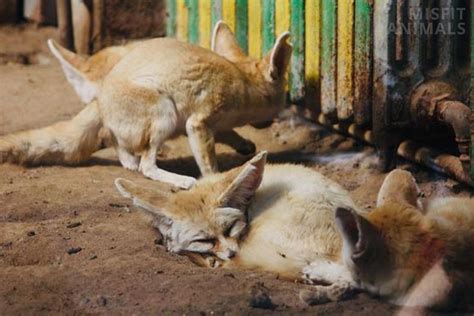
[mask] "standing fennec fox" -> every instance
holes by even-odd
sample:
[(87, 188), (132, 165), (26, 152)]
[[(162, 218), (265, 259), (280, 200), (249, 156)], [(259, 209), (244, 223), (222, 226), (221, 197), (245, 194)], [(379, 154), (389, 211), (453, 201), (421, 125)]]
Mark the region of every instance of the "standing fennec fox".
[[(342, 299), (354, 289), (361, 289), (399, 304), (432, 307), (448, 303), (454, 288), (457, 294), (473, 286), (474, 216), (474, 201), (466, 199), (446, 199), (433, 201), (426, 209), (426, 215), (419, 209), (418, 188), (411, 174), (397, 169), (388, 175), (379, 193), (377, 207), (372, 213), (358, 210), (345, 190), (333, 181), (306, 167), (294, 165), (265, 165), (265, 153), (261, 153), (244, 165), (224, 173), (203, 177), (190, 191), (169, 192), (142, 187), (123, 179), (116, 179), (116, 186), (122, 195), (133, 200), (134, 204), (147, 211), (155, 218), (154, 224), (162, 234), (168, 250), (188, 256), (196, 263), (210, 267), (232, 267), (253, 268), (275, 272), (292, 279), (303, 279), (320, 284), (310, 290), (301, 292), (301, 298), (308, 303), (319, 303)], [(438, 291), (426, 290), (431, 286)]]
[(83, 100), (93, 100), (71, 121), (62, 122), (42, 129), (4, 136), (0, 140), (0, 160), (25, 163), (77, 163), (87, 158), (100, 147), (99, 131), (103, 127), (110, 131), (121, 163), (126, 168), (140, 171), (149, 178), (170, 183), (183, 188), (190, 188), (195, 182), (194, 178), (175, 174), (159, 169), (156, 164), (156, 152), (167, 139), (183, 133), (187, 134), (192, 152), (203, 175), (218, 171), (214, 143), (216, 133), (221, 141), (248, 152), (254, 151), (253, 144), (240, 136), (231, 129), (246, 124), (271, 120), (285, 105), (285, 73), (291, 57), (292, 47), (287, 42), (290, 33), (283, 33), (277, 40), (272, 51), (260, 61), (251, 59), (243, 53), (228, 26), (220, 21), (213, 32), (212, 51), (172, 39), (164, 38), (149, 40), (134, 44), (130, 51), (119, 55), (119, 60), (101, 81), (92, 82), (85, 69), (77, 68), (57, 48), (55, 54), (60, 60), (69, 80)]

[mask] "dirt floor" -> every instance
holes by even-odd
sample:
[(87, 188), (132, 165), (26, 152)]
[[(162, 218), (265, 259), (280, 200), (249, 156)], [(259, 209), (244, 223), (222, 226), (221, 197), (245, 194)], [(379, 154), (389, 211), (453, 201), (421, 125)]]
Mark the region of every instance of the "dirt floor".
[[(363, 294), (349, 301), (308, 307), (298, 299), (299, 290), (309, 286), (280, 280), (276, 275), (251, 271), (209, 270), (195, 266), (185, 258), (165, 252), (156, 242), (157, 235), (143, 216), (116, 192), (112, 181), (119, 176), (143, 183), (150, 182), (139, 174), (121, 168), (113, 150), (107, 149), (98, 153), (89, 161), (78, 167), (52, 166), (29, 168), (12, 165), (0, 165), (0, 314), (39, 314), (56, 313), (79, 314), (175, 314), (263, 314), (271, 311), (286, 314), (317, 314), (382, 315), (396, 312), (396, 308)], [(0, 32), (0, 135), (17, 131), (44, 126), (56, 121), (70, 118), (83, 107), (67, 83), (57, 63), (47, 51), (45, 41), (47, 37), (57, 37), (54, 29), (42, 29), (1, 27)], [(240, 133), (255, 142), (259, 150), (270, 150), (270, 162), (296, 162), (308, 165), (343, 185), (360, 205), (369, 208), (373, 207), (377, 192), (384, 178), (376, 169), (377, 159), (372, 149), (291, 116), (262, 130), (246, 127), (239, 129)], [(198, 170), (184, 138), (167, 142), (159, 157), (159, 165), (165, 169), (198, 177)], [(455, 195), (469, 196), (471, 192), (433, 172), (406, 163), (401, 166), (413, 171), (426, 197)], [(241, 156), (224, 146), (218, 146), (220, 168), (224, 170), (240, 164), (249, 158)], [(258, 291), (268, 293), (273, 305), (270, 310), (252, 306), (252, 299)]]

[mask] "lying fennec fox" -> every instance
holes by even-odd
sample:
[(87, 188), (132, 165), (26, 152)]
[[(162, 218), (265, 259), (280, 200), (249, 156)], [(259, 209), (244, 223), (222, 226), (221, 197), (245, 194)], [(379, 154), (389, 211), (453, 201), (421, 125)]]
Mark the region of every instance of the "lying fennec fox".
[(425, 216), (419, 208), (417, 185), (409, 172), (397, 170), (388, 175), (379, 193), (377, 209), (369, 213), (358, 210), (345, 190), (337, 184), (311, 169), (296, 165), (265, 165), (265, 153), (260, 153), (245, 165), (227, 172), (204, 177), (189, 191), (165, 192), (142, 187), (123, 179), (116, 179), (116, 186), (123, 196), (133, 199), (133, 203), (153, 215), (156, 226), (163, 236), (168, 250), (189, 256), (195, 263), (210, 267), (234, 267), (253, 268), (276, 272), (290, 279), (304, 279), (321, 284), (301, 293), (301, 298), (310, 304), (342, 299), (354, 289), (361, 289), (383, 297), (394, 303), (430, 306), (447, 303), (449, 298), (433, 292), (416, 294), (420, 287), (426, 289), (424, 276), (436, 265), (441, 265), (457, 285), (472, 285), (472, 279), (461, 279), (473, 275), (472, 256), (474, 245), (474, 201), (455, 199), (436, 200), (428, 206)]
[(304, 271), (317, 267), (320, 275), (314, 275), (315, 281), (333, 284), (333, 287), (321, 287), (321, 291), (328, 289), (334, 299), (355, 285), (349, 271), (343, 264), (341, 250), (342, 242), (334, 222), (334, 211), (338, 205), (353, 209), (357, 209), (348, 193), (336, 183), (311, 169), (297, 165), (265, 165), (266, 153), (262, 152), (242, 166), (224, 173), (206, 176), (199, 180), (189, 191), (167, 192), (159, 191), (139, 186), (125, 179), (116, 179), (116, 186), (123, 196), (133, 199), (133, 203), (152, 214), (155, 219), (155, 225), (163, 236), (166, 247), (170, 251), (190, 256), (193, 261), (204, 266), (215, 267), (220, 266), (254, 268), (278, 273), (286, 278), (301, 279)]
[(420, 191), (414, 179), (408, 171), (394, 170), (386, 178), (379, 192), (376, 209), (364, 216), (349, 208), (339, 208), (336, 212), (336, 221), (344, 240), (343, 255), (345, 265), (350, 271), (359, 288), (388, 299), (395, 304), (423, 309), (428, 308), (467, 310), (473, 308), (472, 299), (474, 292), (474, 199), (462, 198), (433, 198), (424, 207), (418, 199)]
[[(95, 82), (85, 73), (87, 69), (77, 69), (63, 57), (62, 65), (70, 81), (84, 100), (93, 100), (71, 121), (62, 122), (42, 129), (0, 137), (0, 162), (6, 161), (37, 164), (46, 163), (77, 163), (87, 158), (100, 147), (98, 134), (102, 126), (111, 132), (120, 162), (126, 168), (140, 171), (149, 178), (170, 183), (183, 188), (190, 188), (195, 182), (194, 178), (175, 174), (159, 169), (156, 165), (156, 152), (165, 140), (180, 134), (187, 133), (192, 152), (203, 175), (218, 171), (214, 143), (214, 133), (238, 147), (252, 148), (252, 144), (235, 133), (232, 128), (246, 124), (271, 120), (285, 105), (285, 74), (291, 55), (292, 47), (287, 42), (290, 33), (285, 33), (278, 38), (272, 51), (260, 61), (254, 60), (243, 53), (228, 26), (220, 21), (214, 30), (212, 47), (214, 52), (176, 40), (164, 38), (149, 40), (138, 43), (127, 53), (118, 53), (119, 60), (102, 80)], [(61, 50), (56, 49), (57, 57), (61, 57)], [(113, 59), (106, 67), (114, 64)]]

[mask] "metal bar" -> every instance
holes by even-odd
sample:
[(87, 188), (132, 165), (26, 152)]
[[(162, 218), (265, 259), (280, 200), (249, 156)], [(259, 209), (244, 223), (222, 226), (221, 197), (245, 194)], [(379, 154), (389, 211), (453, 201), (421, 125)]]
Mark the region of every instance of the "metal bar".
[(199, 42), (199, 5), (198, 0), (186, 0), (188, 9), (188, 41), (194, 44), (198, 44)]
[[(463, 168), (461, 160), (457, 157), (452, 155), (442, 153), (434, 149), (422, 145), (412, 141), (405, 141), (399, 145), (396, 151), (400, 157), (425, 166), (438, 172), (442, 173), (463, 183), (474, 186), (474, 182), (465, 171)], [(374, 136), (371, 131), (363, 128), (354, 124), (333, 124), (322, 115), (318, 116), (318, 122), (323, 125), (330, 128), (335, 131), (355, 138), (372, 146), (374, 142)]]
[(206, 48), (210, 48), (211, 36), (212, 31), (211, 28), (211, 0), (199, 0), (199, 32), (200, 30), (199, 42), (201, 46)]
[(262, 52), (262, 4), (260, 0), (252, 0), (248, 2), (248, 43), (249, 53), (251, 57), (257, 58), (261, 58)]
[(177, 2), (177, 32), (176, 34), (178, 39), (183, 41), (187, 41), (188, 39), (188, 8), (186, 4), (187, 0), (176, 0)]
[(217, 22), (223, 19), (222, 12), (222, 1), (224, 0), (211, 0), (212, 2), (212, 6), (211, 21), (212, 25), (211, 29), (213, 30), (215, 25), (217, 24)]
[(234, 33), (235, 32), (236, 18), (235, 14), (236, 16), (235, 4), (236, 6), (235, 0), (222, 0), (222, 15), (223, 19), (231, 29)]
[(454, 18), (453, 20), (454, 8), (452, 0), (440, 0), (439, 5), (436, 9), (440, 10), (439, 18), (434, 22), (433, 29), (433, 34), (436, 38), (436, 43), (437, 57), (436, 63), (430, 73), (430, 75), (437, 78), (445, 77), (451, 69), (452, 71), (455, 53), (453, 44), (454, 37), (451, 33), (454, 29)]
[[(275, 0), (262, 0), (263, 19), (262, 24), (262, 30), (263, 44), (262, 49), (264, 54), (268, 53), (272, 48), (274, 44), (275, 40)], [(253, 1), (259, 1), (255, 0)]]
[(470, 122), (471, 138), (470, 159), (471, 163), (470, 170), (470, 176), (474, 181), (474, 6), (470, 0), (468, 8), (470, 12), (470, 19), (468, 20), (470, 24), (470, 37), (471, 35), (470, 44), (470, 49), (471, 59), (470, 57), (471, 65), (471, 88), (470, 99), (471, 111)]
[(337, 111), (337, 115), (340, 120), (346, 120), (352, 117), (353, 113), (353, 50), (354, 36), (353, 32), (354, 28), (354, 0), (347, 0), (345, 1), (339, 1), (337, 9), (337, 55), (337, 98), (336, 103)]
[(92, 19), (91, 18), (91, 11), (89, 6), (84, 2), (78, 1), (71, 2), (72, 15), (73, 31), (74, 45), (76, 52), (82, 55), (90, 54), (90, 40)]
[[(284, 32), (289, 32), (291, 28), (290, 23), (291, 25), (291, 0), (277, 0), (275, 8), (275, 36), (278, 36)], [(288, 91), (289, 85), (289, 72), (287, 72), (286, 75), (287, 82), (286, 91)], [(293, 33), (290, 40), (293, 42)]]
[(393, 89), (396, 81), (393, 66), (395, 59), (395, 35), (391, 27), (396, 20), (397, 0), (380, 0), (374, 7), (374, 71), (373, 75), (374, 81), (372, 111), (372, 124), (374, 136), (374, 142), (379, 152), (381, 160), (381, 169), (388, 170), (394, 167), (397, 144), (398, 140), (394, 138), (388, 130), (389, 118), (389, 108), (392, 104), (389, 95)]
[(402, 157), (408, 160), (410, 160), (426, 166), (466, 184), (473, 186), (474, 184), (472, 180), (463, 168), (461, 160), (457, 157), (448, 154), (444, 154), (434, 149), (423, 146), (412, 141), (404, 141), (399, 147), (397, 152)]
[(58, 26), (59, 40), (60, 44), (70, 50), (74, 50), (73, 32), (72, 21), (72, 16), (71, 5), (70, 1), (60, 0), (56, 0), (57, 13), (58, 21)]
[(291, 30), (293, 50), (290, 71), (290, 98), (293, 103), (302, 103), (305, 94), (304, 65), (304, 49), (305, 45), (304, 41), (305, 37), (305, 25), (304, 0), (291, 0)]
[(321, 103), (322, 113), (333, 119), (337, 116), (336, 103), (336, 79), (337, 63), (336, 40), (336, 23), (337, 19), (336, 12), (336, 1), (321, 1), (322, 17), (321, 49)]
[(373, 2), (369, 0), (356, 0), (355, 8), (354, 49), (354, 121), (359, 125), (370, 125), (372, 112), (371, 106), (372, 68), (372, 26)]
[(105, 18), (104, 17), (104, 0), (93, 0), (92, 5), (92, 24), (91, 45), (91, 49), (93, 54), (103, 48), (104, 43), (103, 42), (103, 35)]
[(277, 4), (275, 8), (275, 33), (277, 36), (283, 33), (283, 32), (290, 31), (291, 10), (290, 5), (291, 0), (278, 0), (276, 4)]
[(320, 49), (321, 41), (320, 43), (321, 29), (321, 4), (320, 0), (306, 0), (305, 13), (305, 83), (306, 105), (311, 108), (314, 112), (318, 113), (320, 105), (319, 93), (320, 89)]
[(419, 17), (419, 12), (423, 10), (422, 0), (411, 0), (408, 4), (408, 17), (409, 21), (404, 22), (410, 27), (406, 35), (408, 39), (407, 42), (408, 48), (408, 64), (397, 74), (401, 77), (407, 78), (409, 88), (415, 85), (416, 82), (423, 80), (423, 75), (421, 71), (422, 59), (422, 38), (426, 37), (426, 34), (422, 34), (420, 31), (423, 24), (423, 19)]
[(167, 25), (166, 32), (168, 37), (175, 37), (177, 32), (177, 27), (176, 23), (177, 15), (177, 0), (167, 0), (166, 4), (167, 8)]
[(241, 48), (247, 53), (248, 51), (248, 0), (236, 0), (235, 10), (236, 12), (236, 25), (235, 32), (237, 40)]

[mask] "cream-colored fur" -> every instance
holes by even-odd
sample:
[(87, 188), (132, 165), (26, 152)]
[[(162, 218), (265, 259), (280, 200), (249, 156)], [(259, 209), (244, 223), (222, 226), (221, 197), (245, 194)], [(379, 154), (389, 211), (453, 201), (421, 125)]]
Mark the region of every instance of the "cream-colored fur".
[(312, 283), (325, 284), (332, 286), (314, 286), (320, 296), (320, 300), (337, 300), (344, 296), (355, 284), (349, 271), (343, 264), (341, 253), (342, 242), (334, 222), (334, 212), (337, 207), (356, 208), (347, 191), (336, 183), (311, 169), (297, 165), (270, 165), (264, 166), (266, 153), (261, 153), (243, 166), (224, 173), (207, 176), (198, 181), (192, 189), (174, 193), (138, 186), (128, 180), (118, 179), (115, 184), (123, 196), (133, 199), (134, 204), (153, 214), (157, 227), (165, 239), (168, 250), (190, 256), (192, 260), (202, 265), (214, 267), (218, 266), (256, 269), (275, 272), (286, 278), (294, 279), (304, 279)]
[(433, 199), (423, 211), (418, 197), (419, 190), (410, 172), (395, 170), (387, 176), (379, 193), (377, 209), (369, 213), (357, 209), (346, 191), (332, 181), (306, 167), (294, 165), (269, 165), (265, 167), (265, 153), (261, 153), (243, 166), (221, 174), (204, 177), (191, 190), (172, 193), (138, 186), (122, 178), (116, 181), (117, 188), (125, 197), (133, 199), (134, 204), (153, 214), (157, 227), (163, 235), (169, 250), (189, 256), (196, 263), (209, 267), (248, 268), (276, 272), (287, 278), (305, 280), (316, 284), (311, 290), (303, 290), (299, 296), (310, 305), (343, 299), (355, 289), (363, 290), (400, 305), (418, 308), (445, 307), (464, 308), (474, 290), (474, 200), (457, 198)]
[(418, 198), (419, 189), (410, 173), (402, 170), (395, 170), (387, 176), (379, 193), (377, 208), (368, 214), (365, 218), (350, 210), (338, 209), (336, 218), (344, 240), (344, 261), (360, 288), (381, 296), (396, 304), (420, 309), (429, 308), (448, 308), (461, 309), (466, 308), (474, 292), (474, 200), (466, 198), (436, 198), (429, 202), (423, 210)]
[[(86, 158), (98, 148), (96, 142), (88, 147), (89, 142), (81, 142), (102, 130), (110, 134), (124, 168), (141, 171), (148, 178), (164, 181), (183, 188), (190, 188), (195, 182), (194, 178), (179, 175), (160, 169), (156, 166), (156, 152), (166, 140), (180, 134), (187, 133), (192, 152), (203, 175), (218, 171), (214, 145), (216, 140), (232, 144), (241, 154), (254, 152), (255, 146), (235, 133), (231, 128), (271, 120), (285, 105), (285, 75), (292, 49), (287, 42), (289, 34), (285, 33), (277, 39), (275, 46), (268, 56), (259, 61), (251, 59), (243, 53), (228, 26), (221, 21), (214, 30), (213, 46), (214, 52), (172, 39), (162, 38), (144, 41), (122, 49), (116, 48), (81, 62), (81, 58), (51, 42), (49, 44), (52, 51), (61, 63), (68, 79), (84, 101), (94, 100), (86, 108), (88, 112), (96, 111), (97, 117), (79, 116), (70, 121), (61, 123), (61, 129), (54, 126), (39, 130), (0, 138), (0, 150), (2, 161), (45, 163), (75, 163)], [(66, 135), (61, 135), (62, 130), (75, 131)], [(74, 148), (82, 148), (81, 154), (74, 152)], [(72, 149), (66, 144), (76, 144)], [(31, 152), (30, 147), (38, 149)], [(102, 67), (93, 67), (100, 63)]]
[(68, 81), (75, 90), (82, 102), (89, 103), (98, 96), (101, 83), (106, 76), (115, 65), (126, 55), (140, 44), (140, 41), (132, 42), (125, 45), (108, 47), (91, 56), (80, 56), (66, 49), (58, 44), (50, 38), (47, 43), (51, 52), (58, 60)]
[(12, 162), (33, 164), (50, 163), (60, 163), (75, 164), (80, 162), (87, 158), (101, 146), (101, 139), (97, 137), (102, 124), (100, 118), (98, 104), (94, 101), (87, 106), (75, 117), (71, 120), (57, 123), (45, 128), (8, 135), (0, 137), (0, 162)]

